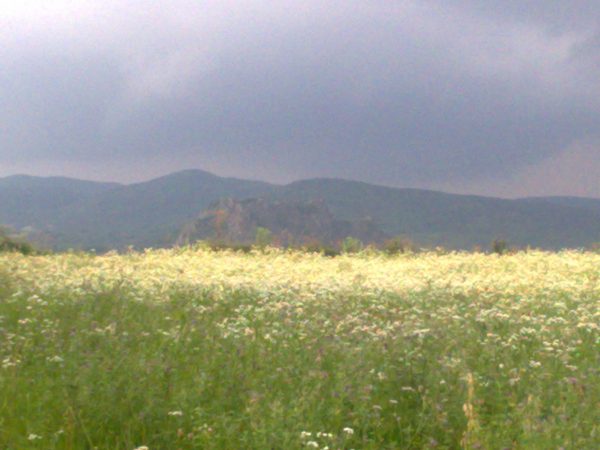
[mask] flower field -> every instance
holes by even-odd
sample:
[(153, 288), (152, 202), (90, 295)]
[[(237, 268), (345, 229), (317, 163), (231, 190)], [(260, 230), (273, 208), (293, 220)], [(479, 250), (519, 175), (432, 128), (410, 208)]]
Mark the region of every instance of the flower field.
[(556, 253), (526, 252), (503, 256), (472, 253), (422, 253), (391, 257), (368, 252), (331, 258), (314, 254), (273, 250), (246, 254), (187, 248), (103, 255), (63, 254), (44, 256), (0, 255), (0, 449), (311, 449), (600, 449), (600, 254), (573, 251)]

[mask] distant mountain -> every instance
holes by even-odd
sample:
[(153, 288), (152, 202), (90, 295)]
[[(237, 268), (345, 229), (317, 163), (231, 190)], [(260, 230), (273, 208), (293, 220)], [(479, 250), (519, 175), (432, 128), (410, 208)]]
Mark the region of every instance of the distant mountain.
[(575, 197), (563, 196), (565, 197), (556, 196), (552, 197), (537, 197), (525, 199), (523, 200), (529, 200), (537, 202), (539, 201), (543, 201), (557, 205), (572, 207), (582, 208), (597, 212), (600, 212), (600, 199), (591, 198)]
[(195, 218), (214, 201), (224, 197), (253, 197), (267, 193), (275, 187), (267, 183), (219, 177), (204, 171), (189, 170), (162, 177), (146, 182), (123, 186), (99, 193), (83, 201), (72, 204), (64, 210), (61, 216), (55, 223), (57, 243), (59, 248), (73, 247), (80, 248), (93, 248), (100, 251), (132, 245), (141, 248), (172, 245), (179, 234), (183, 225)]
[(429, 246), (441, 245), (451, 248), (471, 248), (475, 245), (487, 246), (495, 238), (505, 239), (511, 244), (522, 246), (527, 245), (549, 249), (586, 246), (600, 241), (600, 200), (565, 197), (530, 198), (514, 200), (452, 194), (416, 189), (400, 189), (338, 179), (310, 179), (281, 186), (262, 182), (220, 177), (203, 171), (193, 170), (177, 173), (142, 183), (127, 185), (91, 182), (64, 178), (45, 178), (20, 176), (0, 178), (0, 223), (19, 229), (31, 227), (46, 234), (56, 249), (75, 248), (105, 250), (133, 245), (138, 248), (173, 245), (185, 224), (193, 221), (214, 202), (224, 198), (242, 199), (259, 198), (271, 201), (294, 202), (324, 201), (335, 220), (354, 222), (368, 218), (387, 235), (405, 235), (420, 245)]
[(328, 204), (335, 215), (343, 219), (351, 220), (370, 215), (383, 231), (391, 235), (404, 234), (421, 245), (432, 246), (440, 245), (451, 248), (468, 249), (476, 245), (487, 246), (495, 238), (505, 239), (512, 244), (522, 246), (529, 245), (542, 248), (581, 247), (600, 240), (600, 210), (582, 206), (585, 202), (574, 201), (572, 207), (569, 200), (529, 199), (511, 200), (469, 195), (458, 195), (425, 190), (392, 188), (359, 182), (333, 179), (314, 179), (295, 182), (283, 187), (277, 194), (283, 198), (301, 199), (320, 198)]
[(86, 181), (59, 177), (38, 177), (22, 175), (0, 178), (0, 224), (7, 224), (15, 228), (20, 229), (25, 227), (46, 228), (56, 220), (68, 206), (88, 201), (95, 195), (109, 191), (119, 186), (115, 183), (106, 183)]
[(232, 243), (250, 244), (255, 242), (257, 227), (266, 228), (271, 232), (274, 243), (285, 246), (311, 244), (317, 239), (319, 243), (336, 247), (345, 237), (352, 236), (366, 243), (382, 243), (387, 237), (369, 218), (350, 221), (337, 218), (332, 214), (325, 203), (319, 200), (300, 201), (294, 200), (274, 200), (258, 199), (236, 200), (229, 198), (213, 203), (198, 219), (185, 226), (177, 241), (178, 244), (187, 244), (206, 239)]

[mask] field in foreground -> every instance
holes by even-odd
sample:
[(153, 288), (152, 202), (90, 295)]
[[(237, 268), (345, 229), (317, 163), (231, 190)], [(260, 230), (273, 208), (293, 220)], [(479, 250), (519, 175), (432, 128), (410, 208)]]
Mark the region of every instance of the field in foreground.
[(180, 449), (421, 449), (600, 449), (600, 255), (575, 252), (551, 253), (534, 252), (503, 256), (477, 254), (363, 255), (328, 258), (315, 255), (274, 251), (246, 255), (189, 249), (115, 255), (0, 256), (0, 448), (5, 449)]

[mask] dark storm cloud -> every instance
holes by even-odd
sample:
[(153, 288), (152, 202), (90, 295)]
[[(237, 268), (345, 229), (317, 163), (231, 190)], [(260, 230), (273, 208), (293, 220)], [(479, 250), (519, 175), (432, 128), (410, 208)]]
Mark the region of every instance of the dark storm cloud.
[(57, 2), (54, 7), (31, 1), (22, 9), (0, 1), (0, 58), (0, 171), (38, 171), (66, 167), (85, 176), (93, 169), (95, 177), (134, 179), (193, 165), (232, 175), (266, 178), (279, 181), (308, 176), (341, 176), (394, 185), (447, 186), (473, 184), (473, 189), (483, 189), (480, 180), (499, 179), (556, 158), (581, 141), (594, 152), (600, 110), (598, 9), (593, 1), (502, 1), (334, 1), (328, 2), (204, 1), (181, 0), (148, 7), (148, 2)]

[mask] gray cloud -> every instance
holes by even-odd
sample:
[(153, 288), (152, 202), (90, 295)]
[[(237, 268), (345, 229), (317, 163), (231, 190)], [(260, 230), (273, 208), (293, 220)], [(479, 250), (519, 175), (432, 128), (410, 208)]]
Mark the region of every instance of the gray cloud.
[[(162, 4), (137, 1), (117, 2), (25, 2), (23, 7), (0, 4), (0, 99), (0, 172), (50, 172), (129, 181), (193, 166), (225, 174), (282, 181), (311, 176), (340, 176), (400, 186), (445, 187), (457, 190), (469, 185), (473, 191), (526, 194), (534, 187), (507, 190), (497, 185), (530, 167), (543, 167), (579, 142), (598, 142), (600, 103), (600, 42), (599, 15), (593, 1), (558, 2), (554, 1), (380, 1), (332, 2), (203, 1), (179, 0)], [(596, 187), (578, 193), (600, 196)], [(567, 194), (569, 182), (561, 187)]]

